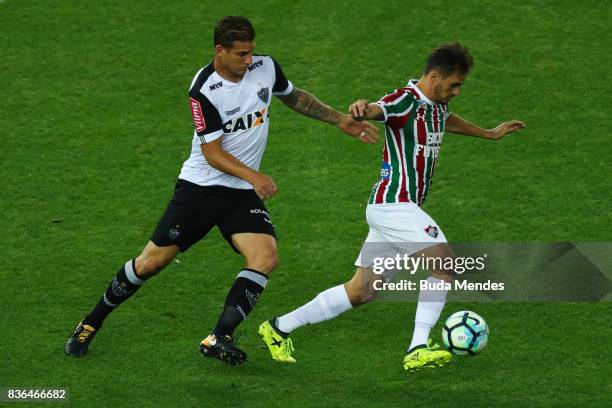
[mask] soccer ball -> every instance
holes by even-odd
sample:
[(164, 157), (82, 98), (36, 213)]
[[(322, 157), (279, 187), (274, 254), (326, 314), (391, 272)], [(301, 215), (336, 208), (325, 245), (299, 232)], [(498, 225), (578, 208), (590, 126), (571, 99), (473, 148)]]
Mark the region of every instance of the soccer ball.
[(446, 321), (442, 330), (442, 335), (443, 341), (448, 350), (454, 354), (461, 355), (474, 355), (482, 350), (487, 345), (489, 331), (485, 320), (477, 314), (471, 311), (460, 311), (451, 315)]

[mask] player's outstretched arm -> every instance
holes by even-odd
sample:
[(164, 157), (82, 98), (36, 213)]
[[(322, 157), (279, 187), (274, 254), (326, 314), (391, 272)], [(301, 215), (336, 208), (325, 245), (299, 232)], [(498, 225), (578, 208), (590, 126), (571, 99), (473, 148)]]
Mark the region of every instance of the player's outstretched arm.
[(344, 115), (322, 102), (313, 95), (295, 86), (290, 94), (277, 97), (286, 105), (297, 112), (309, 117), (328, 123), (335, 125), (349, 135), (357, 138), (366, 143), (375, 143), (379, 137), (377, 127), (370, 123), (357, 121), (349, 115)]
[(465, 120), (457, 115), (451, 113), (445, 124), (445, 131), (448, 132), (472, 136), (480, 137), (493, 140), (498, 140), (502, 138), (507, 134), (517, 132), (525, 127), (525, 123), (518, 120), (514, 120), (502, 123), (495, 128), (490, 130), (486, 130), (476, 125)]
[(222, 137), (211, 142), (200, 146), (204, 156), (209, 164), (216, 169), (244, 180), (248, 182), (253, 186), (256, 193), (262, 200), (270, 198), (276, 193), (277, 189), (273, 178), (248, 167), (231, 154), (224, 150), (221, 145)]

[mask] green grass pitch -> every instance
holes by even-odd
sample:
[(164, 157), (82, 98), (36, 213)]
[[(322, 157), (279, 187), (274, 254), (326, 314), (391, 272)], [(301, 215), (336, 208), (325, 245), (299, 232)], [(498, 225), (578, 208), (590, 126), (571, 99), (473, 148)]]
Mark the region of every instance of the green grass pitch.
[[(68, 359), (62, 351), (67, 335), (99, 297), (119, 266), (141, 250), (169, 199), (176, 176), (190, 149), (192, 128), (186, 95), (193, 74), (212, 58), (212, 26), (222, 15), (241, 14), (251, 18), (257, 31), (257, 52), (274, 55), (291, 81), (342, 111), (356, 98), (374, 99), (418, 76), (429, 51), (443, 41), (459, 40), (472, 49), (476, 67), (450, 110), (486, 127), (514, 118), (525, 120), (527, 129), (498, 143), (447, 134), (426, 208), (453, 242), (611, 242), (610, 133), (608, 127), (611, 102), (610, 4), (598, 1), (407, 1), (295, 2), (144, 1), (8, 0), (0, 3), (0, 128), (2, 187), (0, 241), (0, 387), (68, 388), (73, 406), (243, 406), (247, 407), (392, 406), (430, 407), (485, 406), (611, 406), (611, 303), (495, 303), (447, 305), (443, 316), (467, 307), (486, 317), (491, 329), (490, 344), (475, 358), (456, 358), (444, 369), (408, 374), (400, 368), (404, 350), (411, 334), (415, 303), (375, 303), (331, 321), (294, 332), (297, 366), (277, 365), (261, 346), (256, 327), (263, 320), (301, 305), (322, 290), (346, 280), (367, 229), (364, 217), (365, 202), (379, 171), (382, 145), (366, 146), (342, 135), (338, 130), (293, 113), (277, 101), (273, 102), (269, 143), (261, 170), (275, 177), (280, 193), (268, 203), (279, 236), (281, 261), (257, 309), (240, 328), (242, 344), (250, 356), (247, 364), (234, 368), (201, 358), (196, 345), (214, 324), (226, 292), (242, 263), (215, 231), (163, 272), (109, 318), (84, 360)], [(439, 342), (439, 324), (432, 333)]]

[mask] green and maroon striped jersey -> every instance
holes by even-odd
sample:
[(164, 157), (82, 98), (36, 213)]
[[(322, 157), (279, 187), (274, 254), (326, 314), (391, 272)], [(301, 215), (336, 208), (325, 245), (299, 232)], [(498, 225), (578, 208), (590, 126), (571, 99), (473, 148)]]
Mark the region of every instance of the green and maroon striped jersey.
[(410, 80), (407, 85), (388, 94), (377, 102), (384, 112), (385, 134), (385, 142), (380, 180), (374, 185), (368, 204), (411, 202), (421, 206), (425, 199), (432, 180), (443, 136), (446, 120), (450, 114), (446, 103), (433, 103), (416, 86), (416, 80)]

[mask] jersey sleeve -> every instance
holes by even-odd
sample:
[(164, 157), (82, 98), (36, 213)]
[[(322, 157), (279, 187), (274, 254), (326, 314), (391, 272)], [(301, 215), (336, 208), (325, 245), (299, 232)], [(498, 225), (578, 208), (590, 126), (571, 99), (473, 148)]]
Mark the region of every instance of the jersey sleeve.
[(201, 94), (198, 90), (194, 89), (189, 91), (191, 113), (196, 133), (202, 144), (205, 144), (214, 141), (223, 135), (223, 124), (219, 112), (206, 96)]
[(285, 76), (280, 66), (277, 61), (272, 58), (275, 70), (275, 80), (274, 85), (272, 91), (274, 95), (288, 95), (293, 89), (293, 85)]
[(403, 89), (397, 89), (386, 95), (376, 102), (377, 105), (381, 107), (384, 117), (382, 122), (392, 127), (403, 127), (409, 114), (410, 114), (415, 104), (414, 98), (411, 93)]

